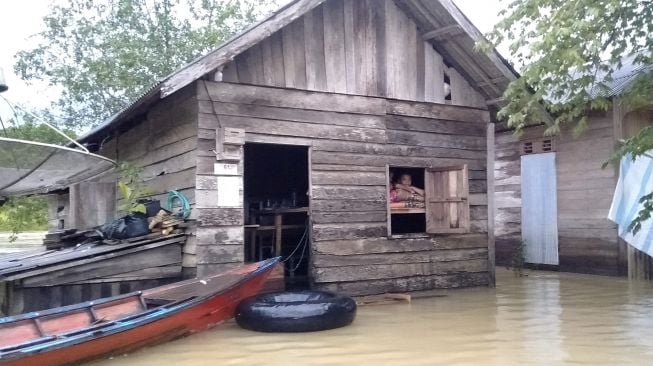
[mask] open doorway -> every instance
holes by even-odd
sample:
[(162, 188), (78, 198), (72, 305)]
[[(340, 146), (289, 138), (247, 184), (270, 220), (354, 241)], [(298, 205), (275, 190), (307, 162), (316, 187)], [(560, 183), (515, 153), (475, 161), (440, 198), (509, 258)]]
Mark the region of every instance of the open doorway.
[(245, 261), (253, 262), (281, 255), (285, 261), (286, 288), (299, 288), (309, 285), (308, 268), (310, 261), (310, 237), (308, 221), (309, 204), (308, 191), (309, 180), (308, 167), (308, 147), (269, 144), (245, 144), (244, 153), (244, 191), (246, 236), (245, 241)]

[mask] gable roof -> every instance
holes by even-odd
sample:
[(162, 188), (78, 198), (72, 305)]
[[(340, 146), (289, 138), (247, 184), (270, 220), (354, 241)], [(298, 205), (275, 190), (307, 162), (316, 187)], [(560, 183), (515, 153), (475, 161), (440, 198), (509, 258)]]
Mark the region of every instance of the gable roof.
[[(500, 102), (503, 92), (510, 81), (516, 79), (519, 75), (505, 59), (495, 50), (485, 53), (478, 52), (475, 48), (475, 44), (484, 38), (479, 30), (471, 23), (451, 0), (393, 0), (417, 25), (422, 32), (423, 39), (431, 42), (447, 63), (455, 68), (476, 89), (492, 104)], [(80, 142), (92, 141), (105, 134), (109, 128), (113, 127), (145, 110), (149, 106), (185, 87), (207, 74), (226, 64), (245, 51), (328, 0), (293, 0), (266, 18), (233, 37), (211, 52), (192, 61), (161, 80), (131, 104), (79, 138)]]

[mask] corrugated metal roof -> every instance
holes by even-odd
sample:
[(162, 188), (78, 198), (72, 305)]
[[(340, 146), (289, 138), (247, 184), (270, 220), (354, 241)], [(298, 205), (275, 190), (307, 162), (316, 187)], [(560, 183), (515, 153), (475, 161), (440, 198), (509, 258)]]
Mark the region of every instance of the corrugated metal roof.
[(618, 96), (628, 89), (639, 76), (653, 71), (653, 64), (647, 64), (637, 63), (636, 60), (637, 54), (635, 54), (624, 58), (621, 62), (622, 66), (614, 71), (611, 76), (611, 80), (603, 80), (601, 88), (595, 88), (595, 91), (592, 96), (605, 96), (609, 97)]

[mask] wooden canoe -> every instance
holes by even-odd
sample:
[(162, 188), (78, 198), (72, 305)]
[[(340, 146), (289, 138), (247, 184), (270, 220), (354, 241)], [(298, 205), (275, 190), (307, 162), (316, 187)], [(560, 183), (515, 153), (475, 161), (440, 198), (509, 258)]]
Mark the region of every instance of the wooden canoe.
[(219, 274), (175, 283), (143, 291), (38, 312), (34, 312), (0, 319), (0, 365), (46, 365), (50, 366), (74, 364), (102, 357), (126, 353), (138, 348), (171, 340), (210, 328), (232, 317), (236, 307), (242, 299), (255, 295), (262, 289), (266, 279), (280, 259), (274, 258), (262, 262), (250, 264)]

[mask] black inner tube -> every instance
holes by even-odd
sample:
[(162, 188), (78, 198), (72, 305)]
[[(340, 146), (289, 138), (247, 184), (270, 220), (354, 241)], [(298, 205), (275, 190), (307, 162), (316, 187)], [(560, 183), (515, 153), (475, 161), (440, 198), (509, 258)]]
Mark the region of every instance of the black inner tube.
[(333, 293), (321, 292), (311, 292), (305, 291), (303, 292), (291, 292), (275, 293), (263, 294), (257, 297), (259, 301), (267, 303), (284, 304), (307, 303), (317, 303), (331, 300), (337, 296)]
[(263, 294), (247, 299), (240, 303), (236, 311), (236, 321), (242, 327), (249, 330), (268, 332), (306, 332), (333, 329), (351, 324), (355, 318), (356, 310), (356, 304), (354, 300), (348, 297), (328, 292), (318, 291), (303, 291), (299, 292), (282, 292)]

